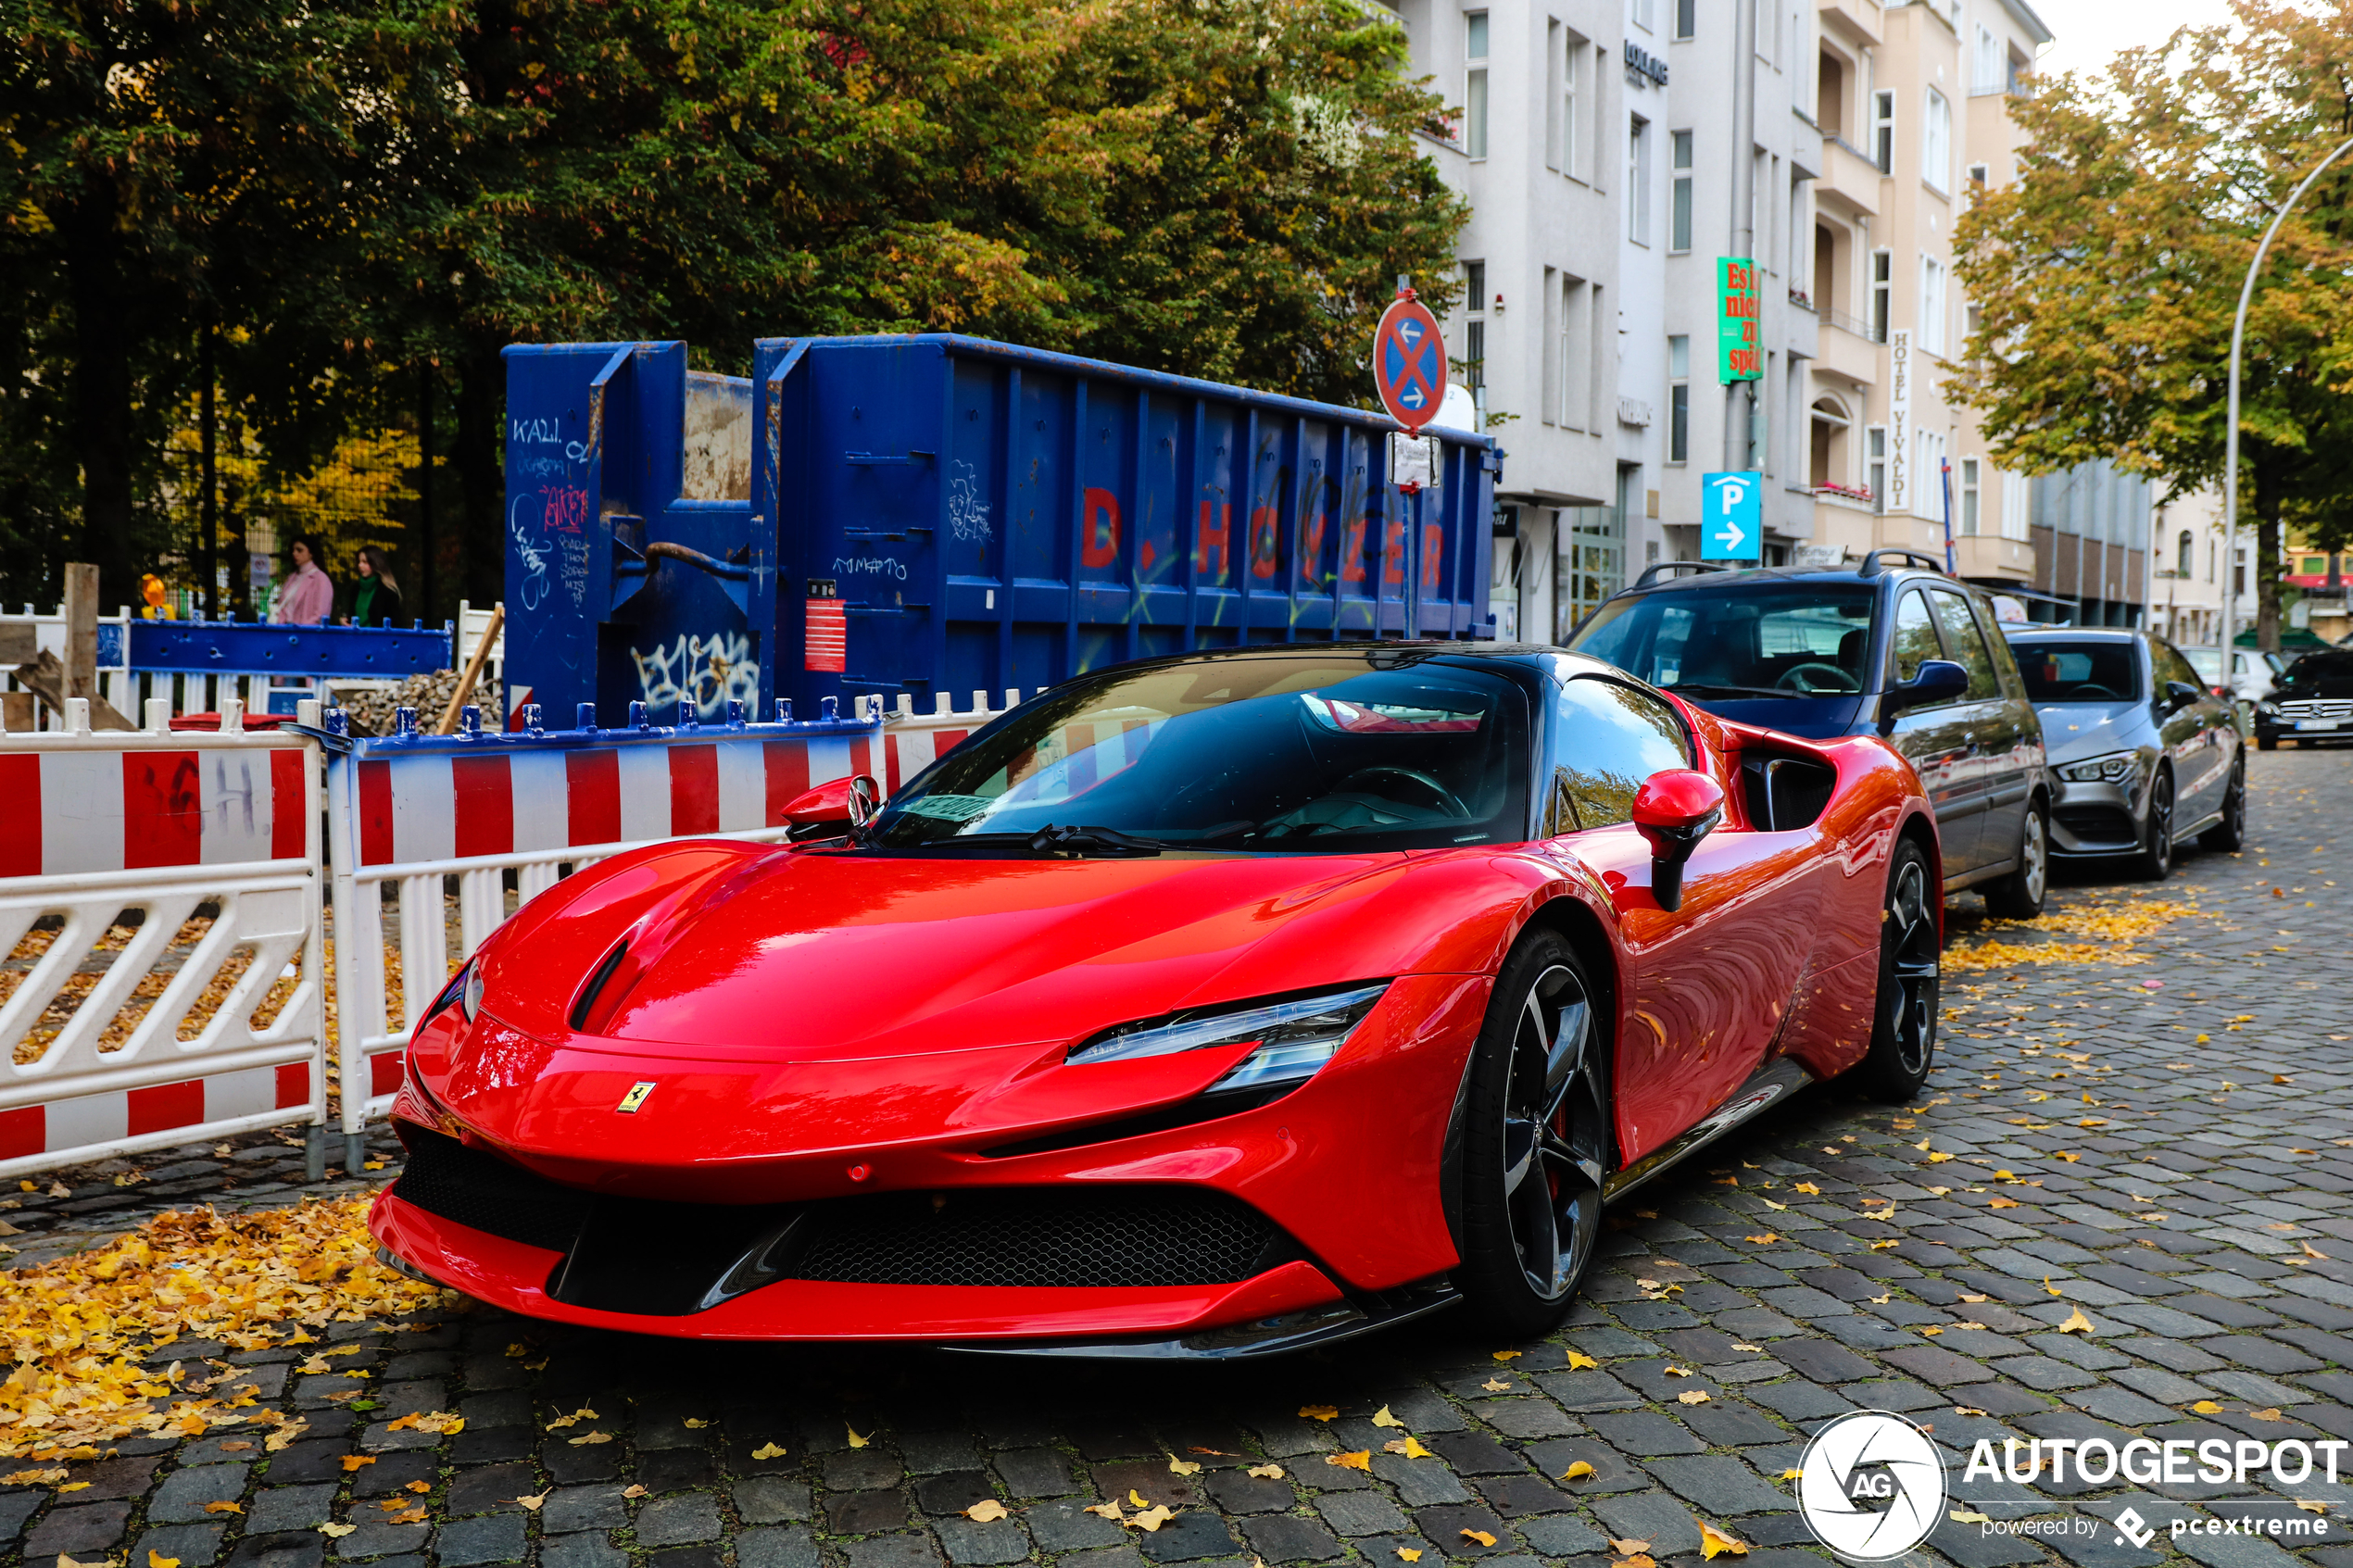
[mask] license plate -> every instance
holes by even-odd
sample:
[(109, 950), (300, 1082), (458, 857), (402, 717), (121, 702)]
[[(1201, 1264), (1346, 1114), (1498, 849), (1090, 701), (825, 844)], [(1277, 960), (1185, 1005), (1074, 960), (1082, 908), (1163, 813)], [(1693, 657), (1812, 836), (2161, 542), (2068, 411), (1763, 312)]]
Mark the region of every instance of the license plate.
[(2334, 731), (2339, 728), (2342, 721), (2334, 720), (2298, 720), (2296, 724), (2296, 731)]

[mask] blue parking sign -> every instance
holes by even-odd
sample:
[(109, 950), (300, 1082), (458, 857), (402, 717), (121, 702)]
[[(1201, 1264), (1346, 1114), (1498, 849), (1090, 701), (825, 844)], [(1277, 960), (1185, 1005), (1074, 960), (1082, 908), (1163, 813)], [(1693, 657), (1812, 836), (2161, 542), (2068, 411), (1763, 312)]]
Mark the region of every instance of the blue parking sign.
[(1701, 524), (1701, 558), (1705, 560), (1761, 560), (1763, 475), (1755, 471), (1705, 472), (1703, 477), (1703, 517)]

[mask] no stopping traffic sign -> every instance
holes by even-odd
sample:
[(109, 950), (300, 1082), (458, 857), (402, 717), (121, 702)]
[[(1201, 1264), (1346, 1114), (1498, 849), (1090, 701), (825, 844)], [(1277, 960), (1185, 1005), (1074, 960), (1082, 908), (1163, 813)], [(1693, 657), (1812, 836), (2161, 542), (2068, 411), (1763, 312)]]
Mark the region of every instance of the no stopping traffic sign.
[(1373, 349), (1373, 362), (1378, 392), (1385, 409), (1409, 432), (1416, 432), (1438, 414), (1446, 386), (1447, 368), (1443, 343), (1436, 318), (1407, 290), (1401, 289), (1399, 297), (1388, 307), (1377, 327)]

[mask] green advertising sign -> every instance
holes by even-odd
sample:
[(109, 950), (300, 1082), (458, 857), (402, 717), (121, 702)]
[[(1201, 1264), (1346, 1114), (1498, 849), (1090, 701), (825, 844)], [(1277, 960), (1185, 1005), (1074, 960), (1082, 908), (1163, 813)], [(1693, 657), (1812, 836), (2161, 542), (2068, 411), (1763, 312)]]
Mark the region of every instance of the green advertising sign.
[(1760, 298), (1755, 263), (1751, 258), (1718, 257), (1718, 342), (1719, 381), (1724, 384), (1762, 378), (1760, 318)]

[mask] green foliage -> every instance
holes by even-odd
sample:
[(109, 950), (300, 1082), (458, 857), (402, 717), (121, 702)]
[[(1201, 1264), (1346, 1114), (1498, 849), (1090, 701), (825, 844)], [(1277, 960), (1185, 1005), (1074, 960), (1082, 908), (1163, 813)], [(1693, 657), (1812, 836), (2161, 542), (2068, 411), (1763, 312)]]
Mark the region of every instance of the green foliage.
[[(853, 9), (814, 0), (357, 0), (331, 8), (268, 0), (0, 0), (11, 63), (0, 66), (0, 132), (19, 153), (0, 178), (0, 282), (36, 306), (0, 350), (0, 435), (12, 452), (0, 494), (39, 497), (12, 515), (59, 515), (79, 471), (82, 549), (125, 571), (164, 547), (161, 456), (201, 320), (220, 320), (223, 405), (257, 435), (271, 479), (247, 492), (288, 494), (435, 366), (467, 577), (442, 596), (497, 596), (502, 347), (510, 342), (684, 336), (709, 368), (742, 370), (754, 335), (957, 330), (1358, 405), (1369, 401), (1369, 333), (1402, 272), (1443, 308), (1466, 205), (1444, 188), (1416, 139), (1441, 105), (1402, 77), (1403, 32), (1349, 0), (872, 0)], [(8, 538), (0, 533), (0, 579), (22, 581)], [(61, 558), (71, 535), (55, 528), (31, 550)]]
[[(1982, 318), (1969, 345), (1970, 366), (1949, 387), (1977, 410), (2004, 466), (2042, 474), (2103, 457), (2165, 482), (2171, 496), (2220, 482), (2226, 445), (2228, 351), (2240, 287), (2263, 231), (2296, 182), (2353, 130), (2353, 4), (2338, 0), (2322, 15), (2236, 0), (2240, 27), (2181, 31), (2162, 48), (2124, 51), (2102, 78), (2061, 77), (2009, 107), (2029, 139), (2018, 183), (1987, 194), (1957, 224), (1957, 271)], [(2333, 538), (2353, 524), (2353, 159), (2323, 175), (2280, 230), (2251, 302), (2242, 366), (2241, 495), (2259, 521), (2256, 559), (2262, 646), (2277, 646), (2279, 534), (2284, 517)]]

